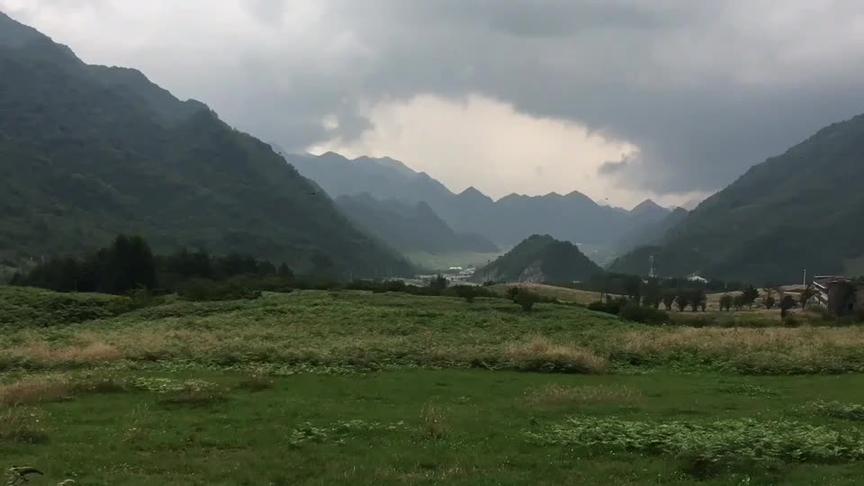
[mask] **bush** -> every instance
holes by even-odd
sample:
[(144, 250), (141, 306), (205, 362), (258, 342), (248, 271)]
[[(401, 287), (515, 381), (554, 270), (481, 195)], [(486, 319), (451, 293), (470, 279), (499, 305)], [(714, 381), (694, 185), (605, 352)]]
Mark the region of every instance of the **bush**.
[[(535, 303), (540, 302), (544, 300), (538, 295), (528, 290), (516, 287), (514, 287), (508, 290), (508, 296), (512, 296), (511, 298), (513, 302), (521, 306), (521, 307), (524, 312), (528, 312), (532, 310)], [(514, 290), (516, 292), (510, 292)]]
[(611, 299), (611, 298), (604, 301), (595, 301), (588, 305), (588, 309), (593, 311), (602, 312), (615, 315), (620, 315), (621, 311), (629, 302), (624, 298)]
[(669, 315), (664, 311), (651, 307), (641, 306), (635, 303), (628, 303), (621, 308), (619, 315), (621, 318), (626, 320), (648, 324), (664, 324), (669, 322)]
[(234, 281), (220, 282), (207, 279), (193, 279), (182, 284), (178, 290), (178, 294), (184, 299), (192, 301), (214, 301), (244, 299), (255, 299), (261, 296), (261, 291), (252, 289), (245, 287)]
[(500, 295), (484, 287), (468, 285), (456, 285), (444, 290), (443, 295), (453, 297), (457, 297), (466, 300), (466, 302), (471, 303), (478, 297), (500, 297)]

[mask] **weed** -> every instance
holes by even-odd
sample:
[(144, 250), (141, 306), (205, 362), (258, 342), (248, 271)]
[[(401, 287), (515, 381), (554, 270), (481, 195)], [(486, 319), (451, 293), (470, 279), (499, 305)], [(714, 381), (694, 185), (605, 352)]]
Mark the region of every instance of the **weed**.
[(37, 409), (21, 407), (15, 407), (0, 410), (0, 443), (5, 441), (23, 443), (40, 443), (46, 441), (48, 436), (46, 431), (44, 413)]
[(448, 428), (445, 413), (441, 408), (433, 404), (426, 404), (421, 411), (422, 431), (423, 438), (427, 440), (443, 440), (448, 434)]
[(291, 431), (288, 438), (288, 443), (296, 447), (308, 443), (330, 443), (343, 444), (349, 438), (365, 432), (378, 431), (391, 431), (404, 430), (406, 425), (402, 422), (390, 423), (372, 422), (357, 419), (345, 421), (339, 421), (323, 426), (317, 426), (309, 422), (305, 422)]
[(845, 403), (834, 401), (827, 402), (825, 401), (818, 401), (808, 404), (805, 408), (817, 415), (840, 419), (856, 421), (864, 421), (864, 405), (849, 403)]
[(864, 459), (864, 446), (861, 441), (861, 434), (856, 430), (838, 430), (791, 421), (761, 421), (750, 419), (731, 419), (702, 424), (674, 421), (660, 423), (604, 418), (575, 417), (541, 432), (527, 432), (529, 439), (544, 444), (569, 446), (610, 451), (624, 451), (668, 455), (684, 460), (688, 470), (701, 474), (716, 470), (747, 465), (770, 465), (777, 462), (808, 462), (821, 463)]

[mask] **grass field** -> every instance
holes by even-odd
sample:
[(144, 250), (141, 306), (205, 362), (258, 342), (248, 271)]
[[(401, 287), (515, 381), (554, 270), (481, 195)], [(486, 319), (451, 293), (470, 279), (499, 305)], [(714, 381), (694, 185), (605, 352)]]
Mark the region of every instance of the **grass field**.
[(0, 466), (34, 466), (46, 473), (29, 484), (55, 484), (69, 478), (80, 484), (421, 484), (860, 484), (864, 460), (864, 330), (858, 327), (732, 328), (639, 325), (570, 305), (542, 304), (528, 314), (504, 299), (478, 299), (473, 305), (454, 298), (354, 292), (299, 291), (288, 294), (266, 294), (258, 300), (198, 303), (170, 299), (139, 309), (130, 299), (90, 295), (59, 295), (37, 290), (0, 288)]

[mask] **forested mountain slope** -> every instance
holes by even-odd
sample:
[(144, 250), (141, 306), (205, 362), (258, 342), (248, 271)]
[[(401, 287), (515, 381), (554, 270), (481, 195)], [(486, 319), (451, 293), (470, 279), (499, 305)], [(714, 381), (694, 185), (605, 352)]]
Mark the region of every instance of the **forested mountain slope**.
[(181, 102), (133, 69), (85, 65), (66, 47), (0, 13), (0, 247), (0, 257), (8, 261), (59, 253), (76, 253), (106, 245), (118, 232), (143, 234), (160, 252), (186, 245), (205, 247), (214, 252), (236, 251), (290, 264), (300, 271), (323, 270), (334, 273), (373, 274), (383, 267), (404, 273), (410, 268), (401, 258), (349, 224), (324, 194), (261, 141), (229, 127), (201, 102)]

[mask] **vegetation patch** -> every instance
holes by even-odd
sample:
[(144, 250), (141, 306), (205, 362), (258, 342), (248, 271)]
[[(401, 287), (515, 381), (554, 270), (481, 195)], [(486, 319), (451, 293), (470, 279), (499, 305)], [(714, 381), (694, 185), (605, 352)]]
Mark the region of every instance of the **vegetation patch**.
[(404, 422), (386, 423), (353, 419), (355, 420), (339, 421), (324, 425), (315, 425), (310, 422), (306, 422), (291, 431), (288, 438), (288, 443), (293, 446), (301, 446), (308, 443), (328, 443), (343, 444), (349, 439), (365, 433), (381, 431), (392, 432), (406, 429)]
[(505, 354), (505, 358), (511, 361), (515, 369), (548, 372), (587, 373), (601, 373), (606, 371), (608, 367), (608, 361), (587, 348), (570, 344), (559, 344), (538, 336), (524, 343), (515, 344), (509, 347)]
[(575, 447), (587, 450), (600, 450), (612, 453), (620, 451), (667, 455), (682, 459), (687, 469), (696, 474), (712, 473), (728, 468), (755, 465), (770, 466), (779, 463), (825, 463), (860, 460), (864, 457), (864, 444), (861, 433), (856, 429), (839, 430), (792, 421), (763, 421), (751, 419), (733, 419), (704, 423), (676, 421), (656, 422), (626, 420), (615, 418), (575, 417), (540, 432), (528, 432), (529, 439), (542, 444)]
[(615, 405), (630, 404), (640, 401), (643, 397), (642, 393), (631, 387), (620, 385), (594, 385), (568, 386), (557, 384), (552, 384), (527, 391), (524, 401), (531, 406), (541, 408), (550, 408), (569, 407), (587, 405)]
[(817, 415), (846, 420), (857, 421), (864, 421), (864, 404), (846, 403), (834, 401), (816, 401), (807, 405), (806, 409)]
[(6, 442), (23, 443), (40, 443), (46, 441), (48, 437), (46, 426), (45, 413), (39, 409), (28, 407), (12, 407), (10, 408), (0, 409), (0, 443)]

